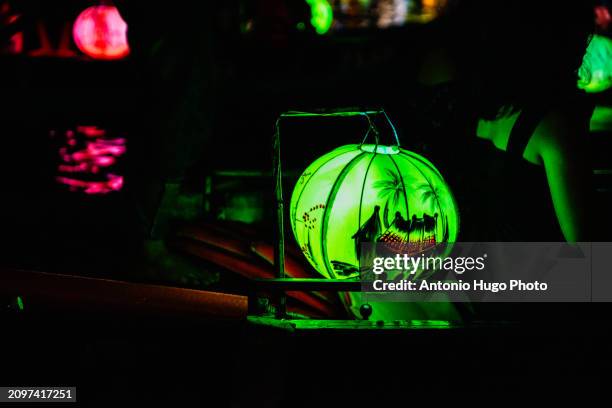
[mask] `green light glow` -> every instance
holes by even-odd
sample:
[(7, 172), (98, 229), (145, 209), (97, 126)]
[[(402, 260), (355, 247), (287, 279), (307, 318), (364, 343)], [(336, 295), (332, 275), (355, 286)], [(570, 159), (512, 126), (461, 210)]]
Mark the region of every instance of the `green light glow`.
[(599, 132), (612, 131), (612, 107), (604, 106), (596, 106), (590, 120), (590, 132)]
[(22, 311), (24, 310), (24, 304), (22, 299), (19, 295), (17, 298), (17, 305), (19, 310)]
[(373, 153), (375, 150), (377, 153), (384, 154), (397, 154), (401, 151), (400, 150), (398, 146), (391, 146), (371, 145), (363, 145), (361, 148), (362, 151)]
[(312, 330), (316, 331), (333, 330), (354, 330), (367, 331), (374, 330), (378, 331), (385, 330), (430, 330), (451, 329), (457, 327), (453, 322), (446, 320), (389, 320), (385, 321), (381, 320), (333, 320), (327, 319), (323, 320), (313, 319), (283, 319), (281, 320), (270, 317), (254, 316), (248, 316), (247, 320), (250, 324), (259, 326), (270, 327), (286, 330), (290, 332)]
[(417, 154), (392, 146), (361, 145), (346, 145), (326, 154), (315, 161), (305, 170), (298, 181), (291, 197), (290, 218), (294, 235), (303, 253), (314, 268), (326, 278), (353, 278), (359, 275), (359, 254), (361, 243), (372, 242), (384, 243), (400, 252), (409, 253), (408, 247), (430, 248), (436, 244), (444, 242), (455, 242), (459, 226), (458, 212), (451, 192), (441, 175), (431, 163)]
[(306, 0), (310, 6), (311, 10), (311, 23), (315, 30), (318, 34), (322, 35), (328, 32), (333, 22), (333, 11), (331, 6), (327, 0)]
[(588, 93), (595, 93), (604, 91), (612, 87), (612, 41), (604, 36), (597, 35), (593, 35), (586, 52), (581, 66), (578, 72), (579, 77), (577, 87)]
[(445, 320), (411, 320), (410, 322), (411, 326), (417, 327), (440, 328), (449, 328), (451, 325), (449, 321)]

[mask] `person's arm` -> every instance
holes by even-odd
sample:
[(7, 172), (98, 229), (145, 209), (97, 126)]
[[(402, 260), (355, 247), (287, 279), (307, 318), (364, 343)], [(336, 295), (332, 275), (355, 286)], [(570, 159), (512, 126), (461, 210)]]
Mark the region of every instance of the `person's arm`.
[(548, 115), (537, 128), (530, 142), (540, 158), (545, 170), (556, 215), (565, 238), (569, 242), (591, 241), (591, 227), (589, 216), (591, 209), (591, 175), (588, 157), (588, 150), (587, 137), (588, 127), (582, 125), (576, 115), (571, 112), (556, 112)]

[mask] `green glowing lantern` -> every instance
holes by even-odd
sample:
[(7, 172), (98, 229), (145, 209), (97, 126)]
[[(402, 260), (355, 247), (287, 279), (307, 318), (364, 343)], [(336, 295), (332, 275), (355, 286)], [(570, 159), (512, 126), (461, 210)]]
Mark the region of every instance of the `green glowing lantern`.
[(588, 93), (595, 93), (604, 91), (612, 87), (612, 40), (600, 35), (593, 35), (586, 52), (581, 66), (578, 72), (579, 79), (577, 84), (578, 88), (583, 90)]
[(414, 254), (415, 250), (423, 252), (442, 243), (454, 243), (457, 237), (459, 222), (458, 212), (451, 192), (438, 170), (427, 160), (419, 155), (394, 146), (364, 144), (339, 147), (316, 160), (301, 175), (292, 194), (290, 208), (290, 218), (294, 235), (303, 253), (314, 268), (325, 277), (339, 279), (359, 276), (359, 262), (362, 243), (382, 243), (400, 253)]
[(333, 21), (333, 10), (330, 4), (327, 0), (306, 0), (309, 5), (311, 9), (311, 23), (313, 27), (318, 34), (322, 35), (328, 32), (332, 25)]

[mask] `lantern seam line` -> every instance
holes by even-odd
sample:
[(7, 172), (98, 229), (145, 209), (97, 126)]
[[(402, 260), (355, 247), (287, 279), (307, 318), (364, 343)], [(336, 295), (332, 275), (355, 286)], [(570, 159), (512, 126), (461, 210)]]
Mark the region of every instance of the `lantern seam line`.
[(405, 183), (399, 167), (391, 155), (387, 155), (395, 167), (397, 171), (401, 181), (404, 193), (405, 204), (406, 210), (406, 219), (410, 218), (409, 210), (408, 199), (406, 192), (407, 191)]
[[(365, 190), (365, 186), (367, 181), (367, 177), (371, 166), (378, 153), (377, 154), (376, 149), (366, 169), (361, 189), (359, 205), (357, 230), (358, 232), (361, 226), (361, 225), (362, 203)], [(360, 269), (360, 259), (358, 259), (358, 264)]]
[[(412, 158), (427, 166), (427, 167), (435, 169), (435, 173), (439, 176), (443, 183), (446, 185), (446, 181), (437, 169), (431, 164), (423, 160), (419, 160), (420, 156), (416, 154), (412, 155), (405, 151), (400, 151), (400, 157), (403, 152), (408, 158)], [(429, 178), (410, 160), (407, 161), (420, 173), (430, 186), (434, 186), (433, 185)], [(456, 209), (456, 216), (459, 221), (460, 217), (458, 210), (455, 199), (448, 187), (446, 192), (449, 196), (450, 194), (451, 199), (455, 205), (454, 206)], [(438, 205), (438, 209), (442, 209), (439, 199), (437, 195), (435, 195), (437, 204)]]
[[(427, 182), (430, 186), (433, 185), (429, 178), (425, 175), (423, 171), (410, 160), (407, 161), (421, 174), (421, 175)], [(426, 164), (428, 168), (429, 167), (432, 167), (429, 165), (421, 161), (421, 163)], [(413, 157), (409, 155), (408, 155), (408, 157)]]
[[(407, 161), (421, 174), (421, 175), (426, 181), (429, 185), (435, 192), (435, 187), (431, 181), (418, 166), (410, 160)], [(436, 202), (439, 210), (442, 208), (440, 204), (439, 200), (436, 194), (434, 192), (434, 194), (436, 198)], [(419, 161), (424, 164), (428, 167), (433, 167), (422, 161)], [(441, 175), (438, 176), (446, 183), (442, 177)], [(412, 157), (412, 156), (407, 154), (407, 156)]]
[[(408, 157), (412, 159), (416, 160), (420, 163), (432, 169), (435, 173), (435, 174), (441, 178), (443, 178), (442, 174), (440, 172), (433, 164), (423, 157), (415, 153), (408, 151), (404, 150), (400, 152), (400, 156), (402, 153), (404, 154)], [(410, 164), (414, 165), (414, 162)]]
[[(448, 183), (436, 166), (427, 159), (415, 153), (407, 151), (403, 151), (407, 156), (415, 159), (429, 167), (433, 169), (438, 177), (442, 180), (446, 188), (445, 192), (452, 202), (455, 209), (456, 224), (460, 226), (461, 218), (460, 210), (456, 200)], [(438, 208), (442, 209), (442, 207), (436, 194), (436, 200), (438, 204)], [(455, 239), (458, 238), (459, 232), (459, 228), (457, 228), (456, 235)]]
[[(296, 200), (296, 206), (298, 202), (299, 203), (303, 193), (307, 186), (310, 181), (319, 170), (323, 167), (328, 164), (333, 160), (347, 153), (352, 152), (350, 151), (342, 152), (332, 157), (317, 168), (311, 175), (304, 185), (298, 196)], [(292, 210), (292, 206), (290, 204), (290, 212), (292, 227), (295, 231), (296, 225), (296, 217), (291, 215)]]
[[(349, 161), (340, 172), (333, 184), (326, 202), (325, 211), (321, 228), (321, 243), (325, 243), (325, 234), (330, 212), (330, 205), (333, 205), (340, 181), (345, 179), (347, 174), (366, 153), (362, 152)], [(322, 245), (322, 251), (323, 263), (329, 275), (335, 278), (335, 273), (330, 268), (328, 264), (329, 262), (326, 245)]]

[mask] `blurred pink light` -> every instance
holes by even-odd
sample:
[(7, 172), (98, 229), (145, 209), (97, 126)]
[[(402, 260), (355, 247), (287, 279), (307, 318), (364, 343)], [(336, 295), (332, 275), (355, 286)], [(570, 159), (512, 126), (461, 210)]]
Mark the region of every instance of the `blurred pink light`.
[(130, 52), (127, 37), (127, 25), (119, 13), (116, 7), (110, 6), (100, 5), (90, 7), (84, 10), (77, 18), (73, 27), (73, 38), (78, 48), (85, 54), (95, 59), (108, 60), (113, 60), (125, 58)]
[(94, 156), (104, 155), (111, 154), (109, 155), (119, 156), (124, 154), (126, 150), (124, 146), (119, 145), (115, 146), (111, 145), (110, 146), (103, 144), (105, 143), (101, 143), (97, 142), (87, 142), (87, 154), (93, 157)]
[(100, 137), (105, 135), (106, 131), (103, 129), (101, 129), (96, 126), (77, 126), (77, 132), (81, 133), (89, 137)]
[(87, 194), (104, 194), (120, 190), (123, 186), (123, 176), (120, 176), (109, 174), (107, 181), (85, 181), (67, 177), (60, 176), (55, 179), (60, 183), (68, 186), (75, 190), (82, 190)]
[[(58, 165), (57, 169), (60, 173), (56, 179), (58, 183), (68, 186), (70, 191), (80, 191), (90, 195), (97, 194), (105, 194), (123, 189), (123, 176), (106, 172), (112, 169), (126, 152), (126, 138), (122, 137), (112, 138), (106, 138), (107, 131), (94, 126), (78, 126), (75, 131), (69, 130), (64, 133), (66, 144), (59, 147), (59, 155), (62, 161)], [(50, 136), (55, 135), (55, 131), (51, 131)]]
[(73, 173), (78, 173), (85, 172), (88, 170), (88, 166), (89, 167), (87, 163), (80, 163), (82, 164), (74, 165), (59, 165), (58, 169), (60, 172)]
[(94, 158), (94, 163), (98, 166), (103, 167), (107, 167), (113, 165), (116, 161), (115, 157), (109, 156), (100, 156), (102, 157), (98, 157)]

